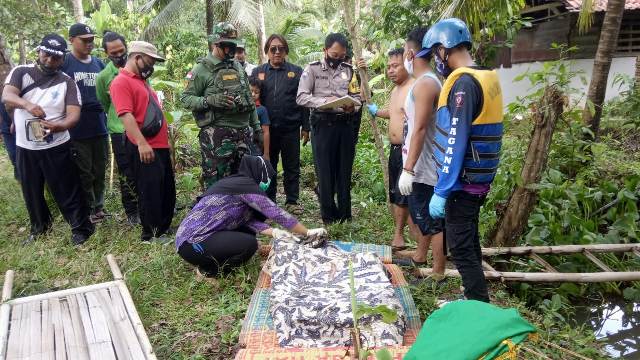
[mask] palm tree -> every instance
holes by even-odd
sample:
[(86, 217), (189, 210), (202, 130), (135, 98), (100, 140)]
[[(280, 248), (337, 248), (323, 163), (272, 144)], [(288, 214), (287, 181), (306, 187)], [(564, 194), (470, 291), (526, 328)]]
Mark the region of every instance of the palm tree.
[[(583, 120), (590, 128), (593, 134), (594, 140), (598, 139), (602, 110), (602, 106), (604, 102), (609, 71), (611, 66), (612, 58), (617, 46), (617, 41), (624, 10), (625, 0), (608, 0), (607, 8), (604, 18), (596, 53), (592, 75), (587, 97), (587, 103), (583, 112)], [(594, 10), (592, 7), (586, 10)]]
[(72, 0), (72, 4), (73, 8), (74, 18), (76, 22), (82, 22), (84, 19), (83, 1), (81, 0)]

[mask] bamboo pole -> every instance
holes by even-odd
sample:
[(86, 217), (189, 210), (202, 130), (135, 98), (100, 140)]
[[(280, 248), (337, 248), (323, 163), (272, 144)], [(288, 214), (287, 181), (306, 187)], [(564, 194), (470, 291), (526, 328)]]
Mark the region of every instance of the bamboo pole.
[(532, 253), (528, 255), (531, 258), (546, 269), (546, 271), (554, 273), (555, 273), (559, 272), (551, 265), (536, 253)]
[(39, 294), (27, 297), (17, 298), (12, 300), (6, 301), (13, 306), (20, 304), (54, 298), (59, 298), (82, 293), (87, 292), (94, 291), (108, 288), (116, 283), (113, 281), (108, 282), (79, 287), (41, 294)]
[[(536, 272), (529, 273), (515, 272), (484, 271), (485, 278), (489, 280), (496, 280), (520, 282), (565, 282), (590, 283), (628, 281), (640, 281), (640, 271), (632, 272), (610, 272), (588, 273), (558, 273)], [(431, 268), (421, 268), (416, 272), (420, 277), (429, 277), (433, 272)], [(444, 275), (450, 277), (461, 277), (457, 270), (446, 269)]]
[(598, 267), (604, 271), (607, 272), (613, 272), (613, 270), (605, 264), (592, 253), (588, 250), (585, 249), (583, 252), (584, 255)]
[(115, 280), (114, 282), (117, 286), (119, 290), (126, 309), (144, 353), (147, 360), (155, 360), (157, 359), (147, 335), (142, 322), (136, 310), (133, 300), (124, 280), (121, 272), (112, 254), (108, 254), (106, 257)]
[(0, 305), (0, 359), (5, 359), (8, 346), (9, 328), (10, 322), (11, 306), (8, 302), (12, 295), (12, 291), (14, 275), (14, 270), (8, 270), (5, 274)]
[[(586, 250), (592, 253), (628, 252), (636, 252), (640, 253), (640, 244), (593, 244), (589, 245), (570, 245), (548, 246), (530, 246), (506, 247), (482, 248), (482, 256), (492, 256), (505, 255), (509, 256), (516, 255), (545, 254), (561, 254), (559, 255), (569, 254), (582, 253)], [(400, 258), (407, 258), (413, 256), (414, 250), (394, 251), (394, 255)]]
[[(357, 24), (360, 8), (360, 2), (356, 0), (355, 4), (350, 0), (342, 0), (345, 24), (349, 33), (355, 59), (362, 58), (362, 47), (360, 41), (360, 37), (358, 33)], [(384, 145), (382, 139), (382, 134), (374, 115), (369, 117), (374, 139), (375, 146), (377, 150), (379, 159), (382, 169), (385, 189), (389, 189), (389, 176), (387, 164), (387, 159), (384, 150)], [(369, 113), (363, 106), (371, 101), (371, 93), (369, 85), (369, 77), (366, 69), (357, 68), (361, 82), (361, 87), (363, 112)], [(391, 212), (391, 206), (388, 191), (386, 191), (387, 206)]]

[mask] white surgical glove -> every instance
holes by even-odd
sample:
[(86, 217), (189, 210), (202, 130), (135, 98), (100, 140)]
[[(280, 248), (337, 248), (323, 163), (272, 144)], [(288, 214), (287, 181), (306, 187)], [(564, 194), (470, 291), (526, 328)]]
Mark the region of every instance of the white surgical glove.
[(403, 170), (398, 181), (398, 187), (400, 191), (401, 195), (406, 196), (410, 195), (412, 191), (412, 186), (414, 181), (415, 175), (403, 169)]
[(307, 234), (305, 234), (309, 237), (314, 237), (327, 236), (327, 232), (325, 228), (315, 228), (313, 229), (308, 229)]

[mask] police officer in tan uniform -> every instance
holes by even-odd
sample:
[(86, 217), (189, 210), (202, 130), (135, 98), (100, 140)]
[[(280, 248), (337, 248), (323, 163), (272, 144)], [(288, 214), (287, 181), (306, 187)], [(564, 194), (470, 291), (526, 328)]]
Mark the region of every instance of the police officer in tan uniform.
[(310, 108), (311, 112), (310, 118), (312, 141), (316, 176), (318, 180), (318, 191), (322, 220), (326, 224), (351, 220), (351, 200), (350, 191), (352, 166), (355, 153), (353, 113), (359, 110), (360, 106), (349, 106), (338, 108), (320, 110), (319, 107), (338, 98), (349, 95), (360, 101), (360, 92), (350, 93), (349, 87), (354, 71), (350, 64), (345, 62), (347, 50), (347, 39), (341, 33), (332, 33), (325, 38), (324, 59), (308, 64), (300, 78), (296, 101), (298, 105)]

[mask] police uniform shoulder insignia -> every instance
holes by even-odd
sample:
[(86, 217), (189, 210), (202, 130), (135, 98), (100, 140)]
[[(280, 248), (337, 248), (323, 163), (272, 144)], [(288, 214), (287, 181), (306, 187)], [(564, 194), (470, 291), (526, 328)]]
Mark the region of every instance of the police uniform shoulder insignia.
[(345, 62), (342, 62), (341, 65), (352, 69), (353, 67), (353, 65)]
[(295, 73), (292, 71), (291, 71), (287, 73), (288, 78), (293, 78), (295, 77)]
[(343, 80), (347, 80), (348, 78), (348, 76), (345, 72), (341, 72), (341, 75), (340, 75)]

